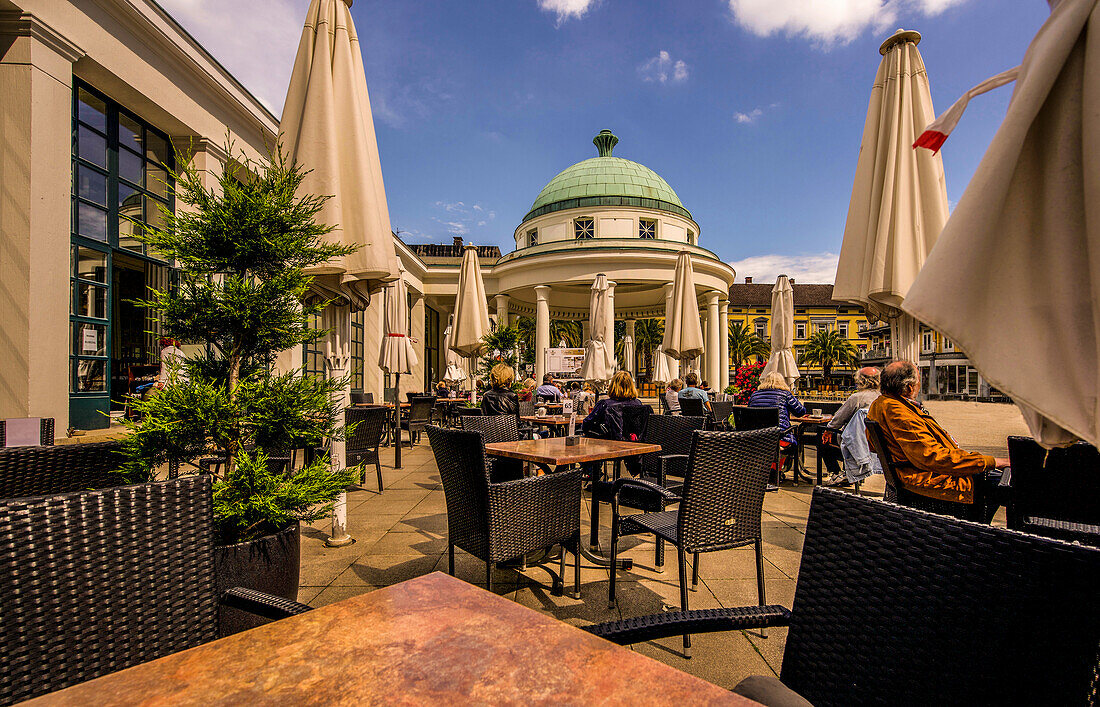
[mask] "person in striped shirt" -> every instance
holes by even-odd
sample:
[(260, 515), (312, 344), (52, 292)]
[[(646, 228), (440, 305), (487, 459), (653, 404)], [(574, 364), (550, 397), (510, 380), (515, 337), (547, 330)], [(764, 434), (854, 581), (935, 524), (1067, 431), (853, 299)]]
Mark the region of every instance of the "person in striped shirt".
[[(807, 414), (806, 408), (792, 393), (783, 376), (773, 370), (762, 377), (758, 389), (752, 394), (748, 403), (748, 407), (774, 407), (779, 409), (779, 428), (785, 429), (790, 427), (790, 415), (802, 416)], [(790, 430), (780, 441), (781, 453), (784, 458), (784, 466), (789, 465), (794, 458), (794, 448), (797, 443), (794, 431)]]

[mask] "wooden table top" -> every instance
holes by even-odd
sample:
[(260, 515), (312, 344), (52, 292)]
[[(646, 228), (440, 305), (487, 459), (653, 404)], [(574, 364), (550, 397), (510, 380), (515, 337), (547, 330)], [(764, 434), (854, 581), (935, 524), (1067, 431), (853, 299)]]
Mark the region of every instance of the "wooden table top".
[[(394, 403), (387, 402), (380, 404), (384, 407), (391, 408), (391, 409), (395, 407)], [(405, 402), (398, 404), (402, 408), (406, 408), (411, 407), (411, 403)]]
[(545, 439), (485, 444), (485, 450), (487, 454), (554, 466), (609, 460), (661, 451), (661, 446), (656, 444), (587, 438), (582, 437), (576, 445), (566, 446), (566, 437), (558, 437)]
[[(521, 416), (520, 419), (526, 422), (548, 425), (568, 425), (571, 417), (562, 415), (539, 416), (535, 415), (533, 416)], [(578, 429), (583, 418), (578, 417), (577, 424)]]
[(791, 422), (810, 423), (827, 423), (832, 420), (833, 415), (824, 415), (819, 417), (815, 417), (811, 415), (805, 416), (793, 416), (789, 418)]
[(182, 705), (243, 704), (288, 705), (311, 704), (655, 704), (659, 705), (714, 704), (753, 705), (757, 704), (669, 666), (442, 573), (436, 572), (171, 655), (38, 698), (37, 704)]

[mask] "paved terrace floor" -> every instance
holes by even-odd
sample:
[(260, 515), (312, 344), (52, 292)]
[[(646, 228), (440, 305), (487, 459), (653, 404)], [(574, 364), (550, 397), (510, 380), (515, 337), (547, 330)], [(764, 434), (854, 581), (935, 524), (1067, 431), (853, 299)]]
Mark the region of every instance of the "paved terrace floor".
[[(440, 479), (425, 435), (420, 444), (403, 452), (403, 469), (392, 468), (392, 449), (382, 449), (385, 492), (375, 493), (373, 468), (368, 474), (368, 486), (348, 493), (348, 530), (357, 542), (344, 548), (326, 548), (323, 543), (331, 524), (324, 521), (302, 528), (301, 601), (317, 607), (434, 571), (447, 571), (445, 502)], [(653, 566), (653, 540), (642, 535), (621, 540), (624, 556), (634, 559), (634, 570), (619, 573), (618, 609), (607, 609), (608, 570), (582, 563), (580, 600), (550, 595), (547, 573), (533, 567), (522, 573), (503, 568), (494, 575), (494, 592), (575, 626), (659, 612), (666, 606), (680, 606), (675, 554), (667, 551), (665, 573), (658, 573)], [(753, 674), (779, 674), (786, 629), (770, 629), (765, 637), (751, 631), (698, 635), (693, 638), (693, 659), (687, 660), (680, 656), (680, 637), (636, 645), (633, 649), (726, 688)], [(765, 495), (763, 529), (767, 602), (791, 606), (804, 538), (812, 486), (785, 484), (778, 492)], [(957, 402), (932, 402), (927, 407), (965, 448), (1007, 457), (1006, 436), (1028, 432), (1015, 406)], [(750, 547), (704, 554), (700, 564), (700, 586), (688, 596), (691, 609), (756, 605), (755, 558)], [(456, 549), (456, 576), (484, 587), (484, 564)], [(875, 477), (862, 487), (862, 494), (881, 498), (883, 487), (882, 477)], [(587, 497), (580, 512), (582, 532), (586, 540), (590, 514)], [(604, 548), (609, 537), (609, 510), (602, 511)], [(812, 469), (816, 460), (808, 449), (805, 462)], [(566, 586), (572, 585), (571, 563)], [(994, 522), (1003, 524), (1003, 510)]]

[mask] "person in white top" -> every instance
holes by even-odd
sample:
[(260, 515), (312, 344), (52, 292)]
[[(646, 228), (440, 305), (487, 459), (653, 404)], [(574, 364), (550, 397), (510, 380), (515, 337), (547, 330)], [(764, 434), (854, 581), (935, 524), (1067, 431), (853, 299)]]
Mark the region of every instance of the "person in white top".
[(169, 338), (162, 338), (160, 342), (162, 346), (160, 358), (161, 362), (156, 382), (156, 387), (161, 390), (171, 381), (184, 382), (188, 380), (186, 369), (184, 365), (185, 356), (177, 340)]

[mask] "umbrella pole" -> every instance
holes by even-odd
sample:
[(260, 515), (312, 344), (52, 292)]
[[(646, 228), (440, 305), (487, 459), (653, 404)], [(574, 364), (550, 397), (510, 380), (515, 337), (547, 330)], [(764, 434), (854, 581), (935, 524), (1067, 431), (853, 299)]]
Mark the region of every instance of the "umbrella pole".
[[(347, 496), (346, 490), (341, 492), (334, 505), (332, 529), (330, 537), (325, 540), (325, 545), (329, 547), (338, 547), (352, 544), (356, 541), (347, 533)], [(330, 466), (334, 471), (345, 468), (346, 454), (345, 440), (338, 436), (331, 441), (330, 456)], [(338, 406), (339, 414), (343, 415), (349, 399), (348, 388), (346, 387), (336, 395)], [(338, 368), (333, 371), (335, 377), (342, 378), (346, 370), (345, 368)], [(336, 361), (341, 362), (348, 360), (340, 355)]]
[(395, 460), (394, 465), (396, 469), (402, 468), (401, 455), (401, 449), (402, 443), (400, 433), (400, 405), (399, 394), (401, 373), (395, 374), (394, 401), (394, 429), (395, 451)]

